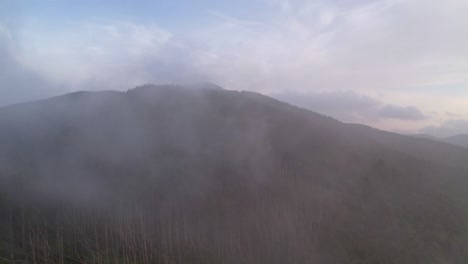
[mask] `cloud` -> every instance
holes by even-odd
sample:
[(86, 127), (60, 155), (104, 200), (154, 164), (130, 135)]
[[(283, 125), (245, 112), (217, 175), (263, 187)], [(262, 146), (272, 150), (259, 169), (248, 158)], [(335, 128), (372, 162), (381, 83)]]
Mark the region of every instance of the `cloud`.
[(199, 73), (196, 67), (199, 63), (195, 53), (189, 51), (188, 44), (181, 41), (167, 31), (154, 24), (143, 25), (122, 21), (89, 21), (80, 23), (70, 23), (59, 32), (53, 34), (48, 31), (58, 29), (38, 28), (31, 32), (24, 32), (24, 41), (34, 43), (22, 58), (24, 63), (47, 78), (50, 82), (66, 85), (70, 90), (89, 89), (127, 89), (138, 84), (150, 82), (164, 82), (190, 80), (198, 78)]
[(438, 126), (428, 126), (423, 128), (418, 131), (421, 133), (428, 134), (439, 137), (444, 138), (444, 137), (448, 137), (459, 134), (468, 134), (468, 120), (462, 119), (453, 119), (451, 120), (445, 121), (442, 125)]
[(412, 106), (404, 107), (391, 104), (386, 104), (368, 96), (361, 95), (352, 91), (339, 91), (335, 92), (309, 93), (294, 93), (292, 92), (271, 95), (280, 100), (314, 111), (331, 116), (346, 122), (353, 122), (372, 123), (382, 121), (388, 119), (394, 119), (408, 121), (420, 121), (428, 118), (418, 109)]
[(0, 106), (36, 99), (43, 98), (50, 96), (54, 93), (56, 87), (45, 81), (41, 75), (36, 72), (29, 69), (21, 64), (16, 56), (19, 53), (14, 35), (6, 26), (0, 23), (0, 102)]
[[(184, 79), (204, 77), (229, 88), (250, 89), (265, 91), (280, 91), (285, 89), (306, 90), (315, 89), (340, 91), (343, 87), (357, 91), (381, 89), (386, 90), (432, 83), (467, 82), (468, 63), (462, 59), (467, 52), (468, 29), (464, 25), (468, 5), (461, 1), (452, 0), (442, 6), (433, 0), (425, 1), (416, 0), (402, 1), (395, 0), (373, 1), (293, 1), (265, 1), (269, 13), (257, 21), (237, 17), (207, 8), (203, 15), (210, 17), (204, 24), (195, 22), (189, 30), (166, 30), (155, 23), (142, 23), (112, 20), (78, 21), (74, 24), (66, 23), (60, 28), (42, 28), (32, 25), (25, 29), (23, 43), (33, 46), (27, 56), (30, 66), (51, 78), (61, 78), (75, 86), (100, 78), (95, 72), (105, 75), (119, 76), (129, 69), (125, 77), (134, 81), (149, 79), (151, 69), (158, 75), (156, 65), (184, 68)], [(44, 60), (53, 56), (52, 65), (46, 67)], [(163, 79), (167, 73), (163, 71), (158, 78)], [(122, 62), (126, 62), (130, 66), (120, 67)], [(168, 58), (175, 62), (167, 63)]]
[(340, 91), (338, 92), (316, 93), (301, 93), (287, 92), (279, 94), (272, 94), (272, 96), (280, 100), (314, 111), (337, 118), (343, 121), (362, 121), (363, 117), (373, 113), (379, 107), (380, 103), (372, 98), (360, 95), (352, 91)]
[(379, 113), (381, 117), (385, 118), (389, 118), (405, 120), (423, 120), (427, 118), (420, 110), (415, 107), (404, 107), (393, 105), (385, 105), (380, 109)]
[(454, 118), (455, 117), (460, 117), (460, 115), (456, 114), (446, 111), (445, 114), (450, 117)]
[[(55, 87), (50, 90), (32, 89), (21, 92), (21, 98), (32, 98), (44, 94), (80, 90), (125, 89), (147, 82), (215, 82), (228, 89), (246, 89), (270, 94), (293, 93), (321, 95), (320, 100), (333, 100), (325, 97), (340, 94), (343, 89), (353, 91), (355, 95), (345, 94), (341, 101), (320, 106), (327, 112), (344, 120), (399, 120), (418, 121), (427, 117), (418, 109), (430, 110), (422, 100), (413, 103), (401, 98), (416, 98), (426, 92), (419, 87), (436, 87), (444, 96), (451, 92), (443, 88), (450, 83), (468, 84), (468, 62), (464, 59), (468, 53), (467, 1), (450, 0), (443, 3), (435, 0), (361, 0), (355, 1), (255, 0), (243, 3), (243, 12), (220, 9), (223, 5), (198, 4), (197, 8), (201, 13), (191, 12), (190, 25), (185, 28), (170, 27), (165, 21), (112, 19), (94, 14), (70, 21), (47, 22), (40, 19), (25, 19), (18, 23), (2, 24), (16, 42), (2, 40), (9, 48), (1, 47), (11, 65), (7, 80), (0, 80), (1, 87), (9, 87), (20, 79), (29, 80), (22, 87)], [(448, 99), (439, 105), (442, 110), (468, 115), (468, 110)], [(378, 93), (388, 94), (387, 103), (360, 95)], [(18, 99), (2, 99), (7, 103)], [(19, 92), (12, 91), (8, 93), (20, 96)]]

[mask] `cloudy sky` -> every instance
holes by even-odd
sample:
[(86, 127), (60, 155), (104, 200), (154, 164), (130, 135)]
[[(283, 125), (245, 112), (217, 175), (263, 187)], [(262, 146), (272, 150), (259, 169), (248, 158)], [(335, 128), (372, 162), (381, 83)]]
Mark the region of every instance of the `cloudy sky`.
[(228, 89), (257, 91), (337, 118), (346, 122), (364, 123), (378, 128), (405, 133), (427, 133), (439, 136), (448, 136), (459, 133), (468, 133), (468, 15), (468, 1), (464, 0), (255, 0), (131, 0), (80, 0), (0, 0), (0, 106), (52, 96), (78, 90), (124, 90), (143, 83), (173, 83), (214, 82)]

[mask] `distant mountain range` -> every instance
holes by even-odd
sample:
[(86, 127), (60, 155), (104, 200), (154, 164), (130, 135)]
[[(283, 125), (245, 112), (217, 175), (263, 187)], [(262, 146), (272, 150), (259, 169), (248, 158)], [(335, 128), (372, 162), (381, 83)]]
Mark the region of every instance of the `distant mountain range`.
[(342, 123), (334, 119), (281, 102), (254, 92), (224, 90), (214, 85), (180, 86), (146, 85), (124, 92), (78, 92), (44, 100), (0, 108), (0, 263), (233, 263), (271, 264), (350, 263), (466, 263), (468, 256), (468, 149), (441, 142), (385, 132), (362, 125)]
[(468, 148), (468, 134), (462, 134), (451, 136), (452, 137), (441, 138), (425, 134), (412, 134), (408, 136), (423, 138), (439, 141), (444, 142), (463, 147)]

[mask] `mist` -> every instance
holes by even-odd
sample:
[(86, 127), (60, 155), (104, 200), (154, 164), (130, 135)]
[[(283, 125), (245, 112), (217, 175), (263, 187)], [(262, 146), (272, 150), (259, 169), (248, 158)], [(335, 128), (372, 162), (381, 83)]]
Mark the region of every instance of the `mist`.
[[(5, 238), (1, 255), (14, 261), (73, 263), (78, 262), (166, 263), (172, 261), (183, 263), (237, 263), (241, 257), (247, 263), (308, 263), (312, 260), (337, 262), (362, 258), (355, 254), (355, 246), (368, 247), (366, 240), (375, 237), (384, 243), (374, 257), (381, 260), (395, 256), (403, 263), (418, 259), (428, 259), (426, 246), (416, 251), (416, 241), (399, 242), (396, 251), (387, 243), (407, 233), (396, 229), (391, 236), (381, 230), (396, 228), (413, 216), (427, 218), (426, 206), (418, 209), (417, 203), (424, 202), (441, 209), (431, 213), (431, 220), (425, 223), (458, 230), (457, 239), (463, 239), (462, 226), (445, 217), (445, 209), (452, 214), (463, 214), (457, 203), (447, 203), (431, 193), (446, 192), (444, 186), (451, 186), (450, 199), (461, 199), (464, 192), (467, 150), (434, 141), (426, 141), (342, 123), (334, 119), (299, 108), (256, 93), (225, 90), (210, 84), (195, 85), (148, 85), (122, 92), (78, 92), (45, 100), (6, 107), (0, 110), (1, 129), (0, 142), (3, 147), (0, 155), (3, 233)], [(464, 258), (455, 246), (437, 256), (457, 261)], [(421, 235), (433, 236), (432, 229), (423, 229)], [(382, 224), (369, 229), (369, 225), (377, 223), (386, 218)], [(368, 230), (364, 233), (357, 230), (364, 227)], [(396, 207), (388, 205), (386, 201), (392, 201)], [(357, 243), (348, 236), (357, 236)], [(370, 208), (364, 211), (354, 206)], [(402, 217), (395, 214), (402, 209)]]
[(282, 1), (202, 1), (198, 3), (182, 0), (168, 2), (139, 0), (134, 3), (82, 1), (77, 3), (54, 1), (1, 1), (0, 11), (0, 263), (133, 263), (162, 264), (203, 263), (244, 264), (307, 263), (464, 263), (468, 257), (468, 205), (468, 142), (466, 76), (465, 13), (467, 4), (454, 0), (442, 5), (433, 1)]

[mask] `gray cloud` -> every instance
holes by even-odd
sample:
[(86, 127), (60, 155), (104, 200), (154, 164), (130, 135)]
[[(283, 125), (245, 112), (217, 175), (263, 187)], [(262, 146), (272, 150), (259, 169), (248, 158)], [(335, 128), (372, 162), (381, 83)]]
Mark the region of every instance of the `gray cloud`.
[(314, 111), (331, 116), (346, 122), (362, 122), (366, 123), (372, 121), (379, 121), (387, 119), (393, 119), (413, 121), (423, 120), (427, 118), (420, 110), (412, 106), (404, 107), (391, 104), (386, 104), (368, 96), (361, 95), (352, 91), (340, 91), (336, 92), (314, 93), (289, 93), (273, 94), (272, 96), (280, 100)]
[(337, 118), (343, 121), (361, 121), (364, 116), (369, 116), (369, 114), (374, 112), (379, 107), (380, 103), (372, 98), (360, 95), (355, 92), (349, 91), (342, 91), (338, 92), (318, 93), (295, 93), (293, 92), (277, 94), (272, 94), (272, 96), (280, 100), (314, 111)]
[(460, 115), (456, 114), (446, 111), (445, 114), (450, 117), (453, 118), (462, 117)]
[(385, 105), (380, 109), (379, 114), (381, 117), (385, 118), (389, 118), (405, 120), (423, 120), (427, 118), (420, 110), (415, 107), (410, 106), (408, 107), (404, 107), (393, 105)]
[(444, 122), (442, 125), (438, 126), (428, 126), (423, 128), (419, 130), (419, 133), (429, 134), (434, 136), (443, 138), (448, 137), (459, 134), (468, 134), (468, 120), (462, 119), (452, 119), (454, 120), (449, 120)]

